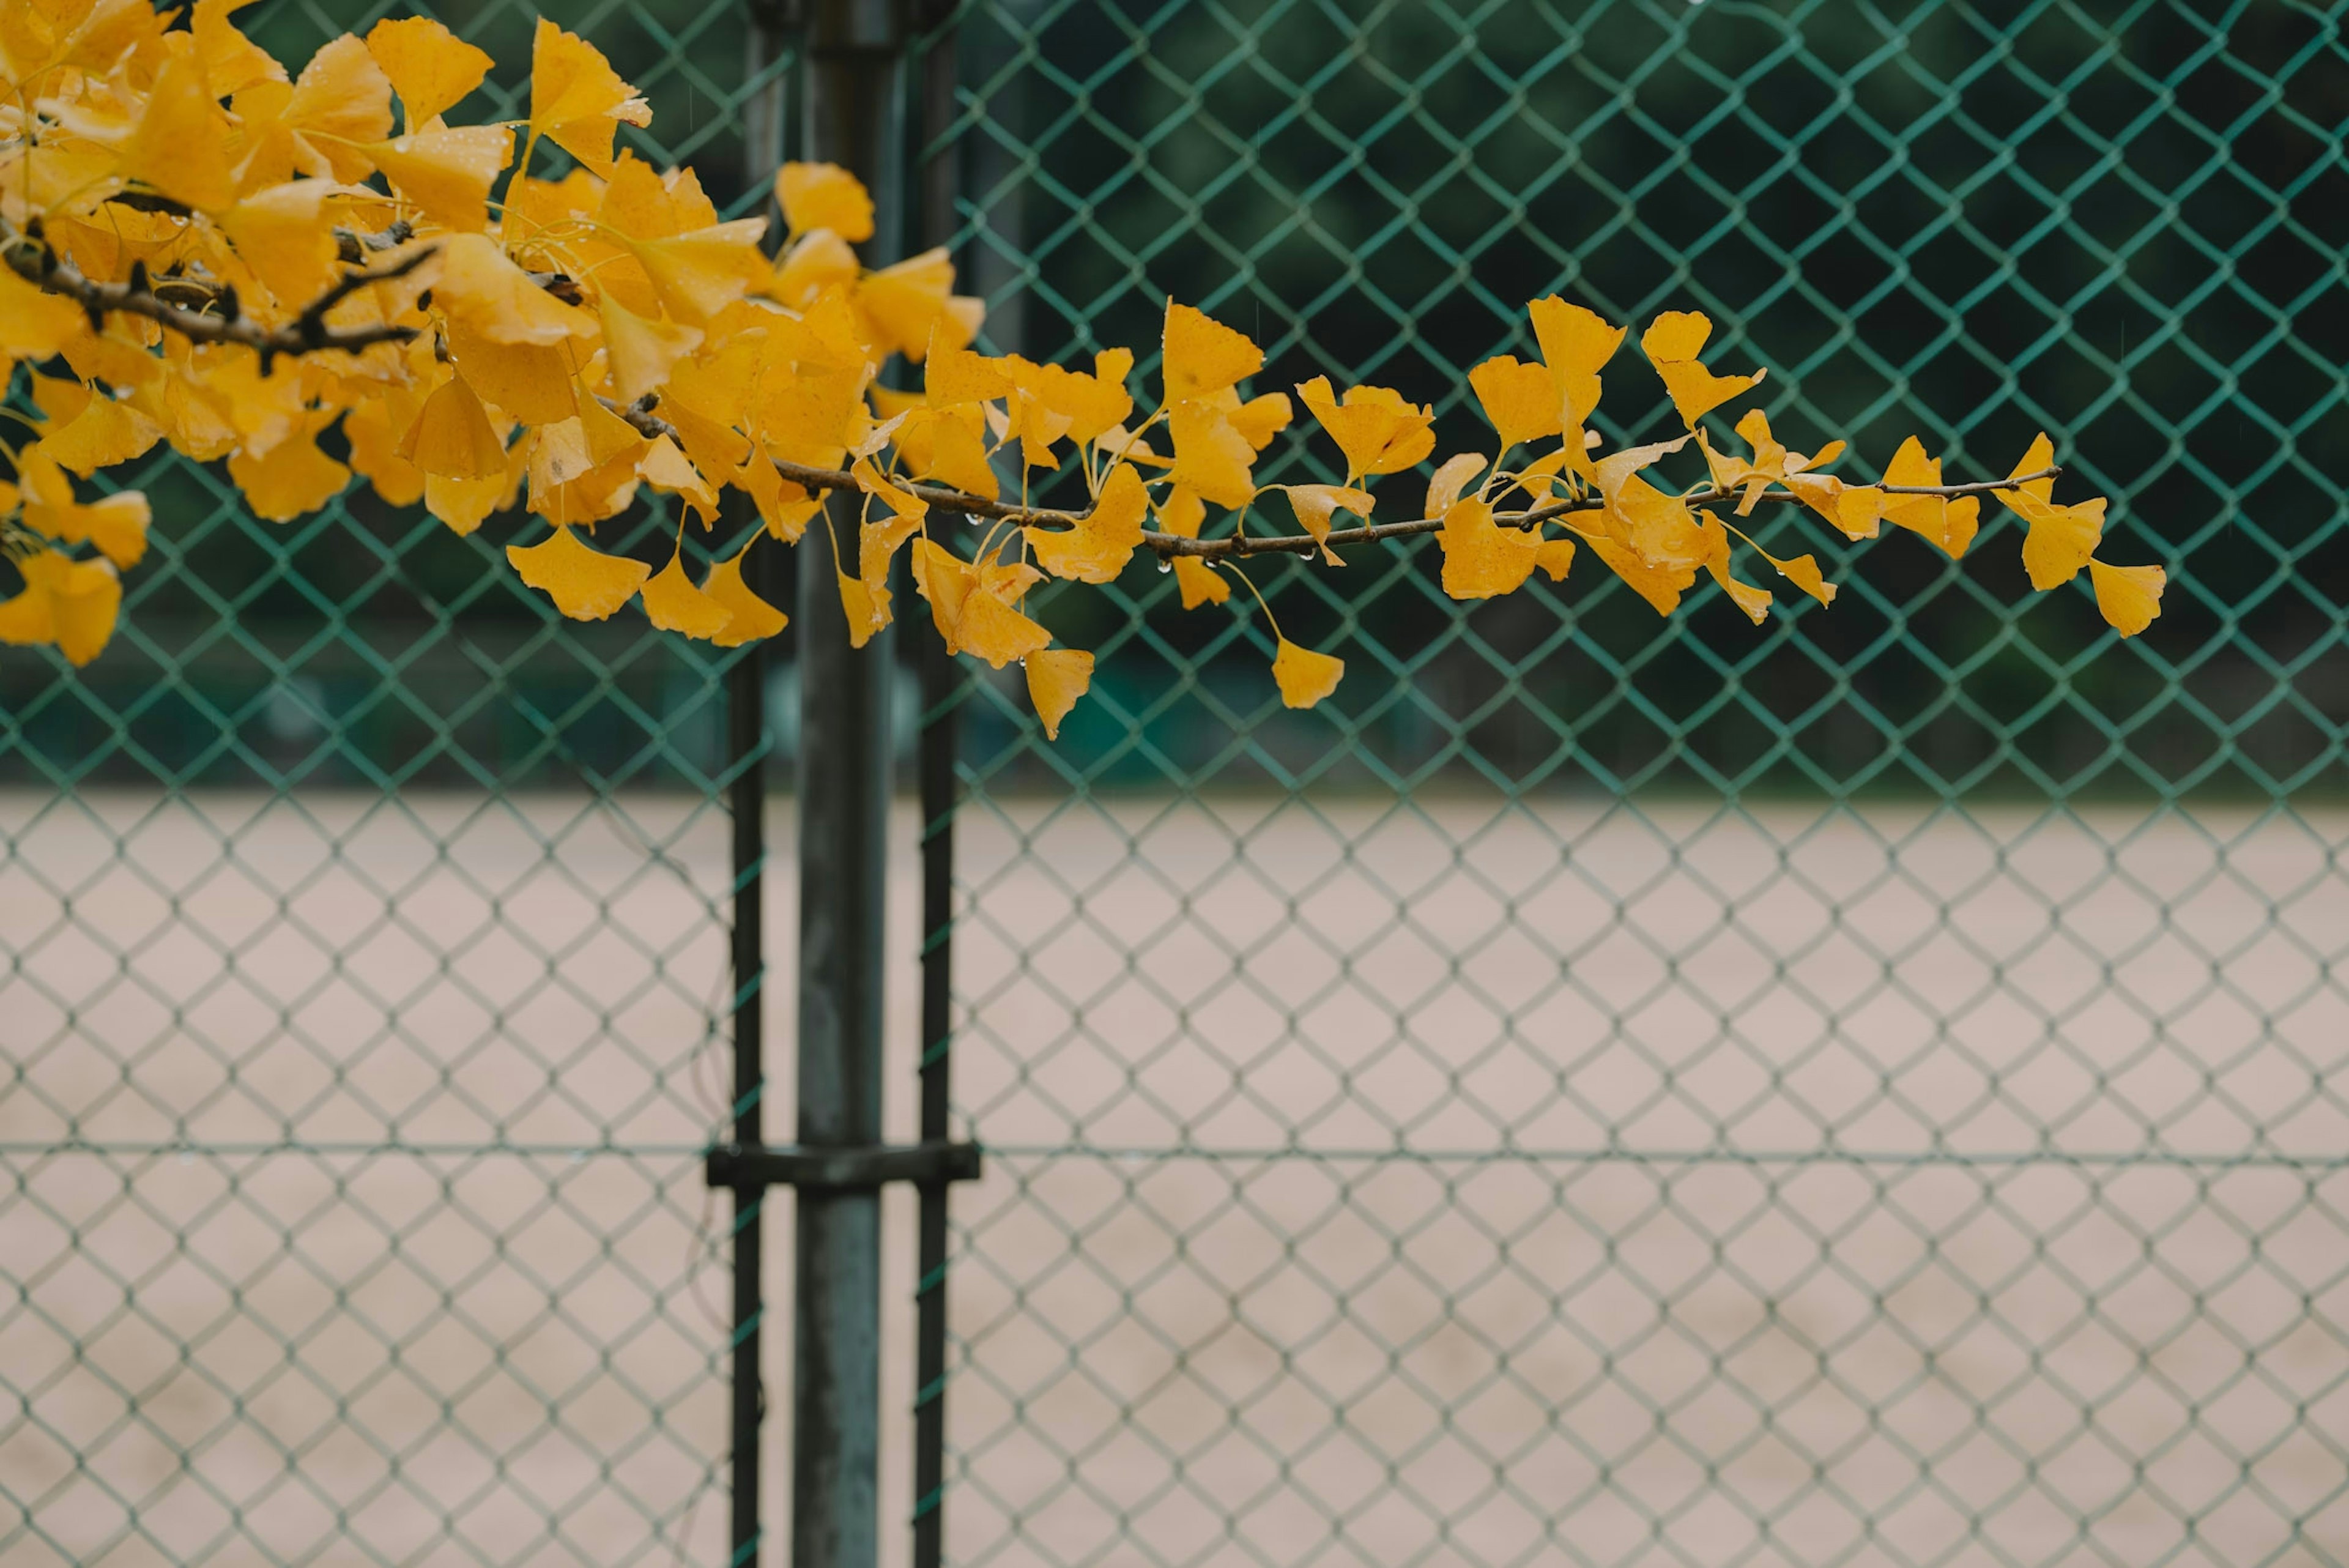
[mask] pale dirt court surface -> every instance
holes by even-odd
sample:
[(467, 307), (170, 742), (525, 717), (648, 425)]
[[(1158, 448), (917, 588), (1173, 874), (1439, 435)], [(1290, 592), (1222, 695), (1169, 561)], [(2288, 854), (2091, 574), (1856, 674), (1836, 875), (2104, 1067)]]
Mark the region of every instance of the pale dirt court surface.
[[(963, 818), (957, 1097), (992, 1152), (988, 1180), (957, 1192), (949, 1552), (962, 1563), (2301, 1563), (2349, 1557), (2349, 815), (1845, 811), (1507, 806), (1460, 796), (1399, 809), (1343, 800), (976, 804)], [(672, 798), (95, 797), (74, 804), (0, 794), (0, 1562), (617, 1564), (722, 1560), (724, 1428), (722, 1204), (706, 1203), (696, 1151), (723, 1114), (725, 822)], [(893, 1521), (908, 1507), (911, 1202), (891, 1195), (885, 1499)], [(893, 1136), (911, 1134), (916, 882), (907, 815), (894, 898)], [(789, 859), (772, 884), (775, 954), (792, 950)], [(771, 1335), (771, 1403), (787, 1408), (788, 1330)], [(788, 1079), (788, 974), (772, 1064)], [(771, 1520), (788, 1506), (778, 1420)]]

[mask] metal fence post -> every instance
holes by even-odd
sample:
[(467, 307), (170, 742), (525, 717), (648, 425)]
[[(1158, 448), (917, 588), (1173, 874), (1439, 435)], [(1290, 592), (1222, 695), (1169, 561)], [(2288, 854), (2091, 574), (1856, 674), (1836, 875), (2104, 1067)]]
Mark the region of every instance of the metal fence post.
[[(887, 629), (852, 650), (823, 530), (810, 529), (800, 579), (799, 840), (801, 874), (798, 1036), (799, 1141), (807, 1147), (874, 1146), (880, 1138), (884, 888), (893, 759), (889, 701), (895, 670), (895, 639)], [(877, 1190), (802, 1190), (797, 1210), (792, 1554), (795, 1568), (869, 1568), (876, 1562), (880, 1203)], [(905, 30), (895, 0), (810, 0), (805, 11), (802, 144), (811, 159), (843, 165), (868, 185), (876, 209), (870, 259), (885, 262), (900, 251)], [(854, 540), (855, 512), (843, 506), (834, 526)]]
[[(954, 832), (960, 670), (941, 638), (923, 637), (919, 661), (922, 720), (919, 737), (922, 902), (920, 1044), (920, 1138), (941, 1144), (951, 1136), (950, 1085)], [(940, 1181), (921, 1188), (917, 1225), (916, 1355), (912, 1568), (939, 1568), (943, 1559), (947, 1324), (946, 1298), (950, 1189)], [(950, 244), (955, 234), (959, 161), (947, 139), (954, 120), (957, 59), (952, 22), (954, 0), (929, 0), (923, 21), (927, 36), (919, 76), (917, 229), (914, 243), (924, 247)]]
[[(731, 968), (734, 981), (733, 1134), (737, 1144), (755, 1147), (763, 1144), (765, 951), (763, 920), (768, 735), (765, 727), (767, 659), (764, 641), (753, 641), (740, 650), (727, 684), (733, 888)], [(760, 1555), (763, 1385), (763, 1187), (733, 1189), (730, 1561), (733, 1568), (755, 1565)], [(743, 189), (761, 189), (781, 159), (784, 89), (780, 76), (759, 86), (744, 102)], [(758, 84), (782, 52), (787, 20), (774, 5), (752, 5), (745, 36), (745, 78)], [(775, 553), (771, 549), (749, 556), (753, 592), (772, 593)]]

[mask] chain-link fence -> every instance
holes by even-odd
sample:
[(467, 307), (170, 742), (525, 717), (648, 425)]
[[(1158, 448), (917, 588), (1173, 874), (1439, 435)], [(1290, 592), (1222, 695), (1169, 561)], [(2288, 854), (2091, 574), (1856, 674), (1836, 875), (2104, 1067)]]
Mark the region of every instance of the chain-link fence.
[[(2349, 812), (2343, 504), (2349, 87), (2339, 5), (2260, 4), (1216, 4), (988, 0), (958, 15), (958, 259), (990, 298), (992, 342), (1044, 358), (1151, 343), (1168, 292), (1248, 329), (1273, 351), (1267, 388), (1328, 369), (1439, 400), (1446, 452), (1477, 443), (1464, 367), (1522, 343), (1522, 302), (1557, 289), (1625, 320), (1698, 306), (1723, 322), (1722, 363), (1766, 363), (1782, 431), (1849, 434), (1878, 460), (1913, 429), (1967, 473), (2001, 472), (2044, 425), (2173, 587), (2154, 631), (2117, 646), (2075, 592), (2030, 598), (2002, 526), (1958, 566), (1896, 539), (1846, 565), (1833, 610), (1784, 605), (1764, 630), (1711, 603), (1666, 623), (1594, 572), (1465, 612), (1440, 597), (1425, 549), (1253, 569), (1293, 633), (1349, 659), (1340, 695), (1308, 716), (1278, 706), (1255, 618), (1179, 609), (1149, 571), (1040, 612), (1102, 668), (1055, 747), (984, 671), (960, 700), (955, 1096), (991, 1174), (955, 1197), (946, 1555), (992, 1563), (2327, 1563), (2349, 1557)], [(117, 645), (86, 671), (0, 662), (0, 1562), (606, 1563), (727, 1560), (726, 1216), (699, 1159), (730, 1122), (726, 662), (628, 622), (562, 626), (475, 540), (355, 494), (305, 524), (257, 524), (213, 474), (158, 457), (156, 558), (132, 576)], [(647, 155), (694, 161), (721, 192), (789, 60), (747, 54), (736, 9), (626, 2), (547, 8), (605, 48), (656, 107)], [(288, 60), (383, 9), (268, 0), (239, 19)], [(509, 107), (533, 8), (444, 3), (436, 12), (498, 57)], [(1659, 424), (1630, 369), (1610, 379), (1611, 440)], [(1260, 478), (1329, 477), (1301, 436), (1268, 453)]]
[[(2004, 523), (1958, 566), (1910, 540), (1835, 556), (1836, 606), (1786, 605), (1759, 631), (1718, 599), (1666, 623), (1595, 568), (1464, 613), (1439, 596), (1431, 552), (1399, 547), (1255, 571), (1289, 635), (1349, 660), (1339, 696), (1306, 716), (1278, 706), (1260, 618), (1176, 608), (1171, 578), (1129, 576), (1099, 609), (1073, 596), (1040, 613), (1103, 654), (1093, 701), (1047, 747), (1008, 684), (974, 684), (959, 841), (957, 1096), (995, 1173), (957, 1202), (948, 1545), (961, 1563), (2325, 1563), (2349, 1557), (2349, 813), (2342, 451), (2349, 78), (2339, 6), (2278, 4), (1094, 4), (978, 5), (962, 31), (966, 252), (989, 289), (998, 340), (1045, 358), (1148, 340), (1169, 291), (1258, 336), (1276, 387), (1325, 369), (1439, 400), (1439, 455), (1485, 440), (1463, 372), (1490, 352), (1529, 352), (1523, 301), (1558, 289), (1620, 321), (1699, 307), (1728, 325), (1719, 363), (1768, 366), (1775, 422), (1797, 445), (1847, 432), (1878, 462), (1911, 431), (1968, 473), (2002, 473), (2041, 427), (2115, 504), (2119, 554), (2172, 566), (2168, 618), (2123, 646), (2079, 593), (2029, 596)], [(1619, 366), (1609, 444), (1671, 423), (1659, 389)], [(1294, 431), (1259, 476), (1332, 480), (1327, 448)]]

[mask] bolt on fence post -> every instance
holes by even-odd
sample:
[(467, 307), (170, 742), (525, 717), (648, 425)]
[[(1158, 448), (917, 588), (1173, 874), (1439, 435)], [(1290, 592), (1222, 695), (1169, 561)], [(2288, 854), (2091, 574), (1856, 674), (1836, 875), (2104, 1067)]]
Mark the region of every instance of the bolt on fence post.
[[(766, 731), (766, 644), (756, 639), (740, 649), (727, 683), (729, 803), (732, 831), (733, 1136), (739, 1145), (760, 1147), (763, 1139), (765, 955), (763, 920), (768, 737)], [(738, 1186), (733, 1196), (730, 1561), (731, 1568), (756, 1568), (761, 1542), (761, 1427), (763, 1419), (763, 1209), (768, 1190)], [(743, 190), (762, 191), (781, 159), (784, 83), (774, 66), (784, 51), (787, 18), (772, 5), (752, 5), (745, 38), (745, 78), (753, 87), (743, 104)], [(772, 594), (774, 555), (771, 549), (749, 556), (750, 587), (763, 597)]]
[[(895, 636), (886, 628), (852, 650), (825, 530), (811, 527), (803, 540), (798, 605), (800, 618), (798, 1137), (802, 1146), (867, 1146), (879, 1143), (883, 1002), (883, 909), (893, 756), (889, 701), (895, 670)], [(878, 1553), (879, 1192), (801, 1190), (797, 1199), (792, 1559), (795, 1568), (873, 1568)], [(802, 109), (805, 156), (846, 167), (871, 190), (876, 213), (871, 259), (892, 260), (901, 250), (905, 32), (896, 0), (805, 0)], [(841, 537), (856, 538), (855, 508), (834, 501)]]

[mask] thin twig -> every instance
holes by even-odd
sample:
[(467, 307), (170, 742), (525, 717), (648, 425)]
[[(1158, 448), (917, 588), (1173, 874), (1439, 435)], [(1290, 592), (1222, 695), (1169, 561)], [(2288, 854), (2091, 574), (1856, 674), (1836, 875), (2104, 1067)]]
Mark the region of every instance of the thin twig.
[(378, 342), (407, 342), (418, 335), (415, 327), (379, 323), (347, 328), (330, 327), (325, 318), (328, 311), (362, 287), (407, 275), (434, 254), (428, 246), (379, 267), (347, 274), (287, 323), (272, 328), (244, 315), (233, 291), (223, 289), (212, 312), (197, 312), (160, 297), (150, 285), (143, 265), (135, 265), (129, 281), (109, 284), (89, 278), (36, 235), (0, 224), (0, 241), (7, 264), (17, 275), (47, 293), (78, 302), (98, 327), (109, 314), (126, 314), (150, 319), (195, 344), (239, 344), (258, 351), (265, 376), (277, 355), (300, 356), (326, 349), (357, 352)]
[[(1427, 534), (1442, 529), (1442, 518), (1423, 518), (1331, 531), (1321, 540), (1309, 535), (1236, 535), (1200, 539), (1145, 529), (1143, 544), (1163, 557), (1186, 556), (1210, 559), (1271, 554), (1312, 554), (1326, 546), (1343, 547)], [(1072, 527), (1081, 525), (1091, 513), (1010, 504), (921, 482), (892, 482), (934, 508), (991, 519)], [(1937, 486), (1857, 486), (1892, 494), (1946, 498), (2001, 490), (2060, 475), (2061, 467), (2054, 466), (2005, 479)], [(1501, 526), (1526, 529), (1567, 516), (1604, 513), (1603, 502), (1556, 502), (1520, 512), (1495, 514), (1494, 521)], [(777, 462), (780, 475), (810, 490), (854, 488), (857, 483), (849, 472)], [(1743, 498), (1743, 486), (1682, 497), (1690, 506), (1702, 506)], [(1797, 503), (1802, 497), (1789, 492), (1769, 492), (1759, 499), (1775, 503)]]
[(333, 230), (340, 260), (355, 266), (364, 264), (370, 254), (394, 250), (414, 236), (413, 223), (405, 217), (396, 219), (380, 231), (369, 233), (337, 226)]
[[(612, 398), (597, 395), (596, 400), (601, 406), (633, 427), (648, 441), (666, 437), (677, 441), (678, 433), (675, 426), (658, 417), (654, 411), (659, 401), (657, 392), (647, 392), (632, 403), (624, 404)], [(853, 476), (843, 473), (837, 476), (847, 484), (854, 485)]]

